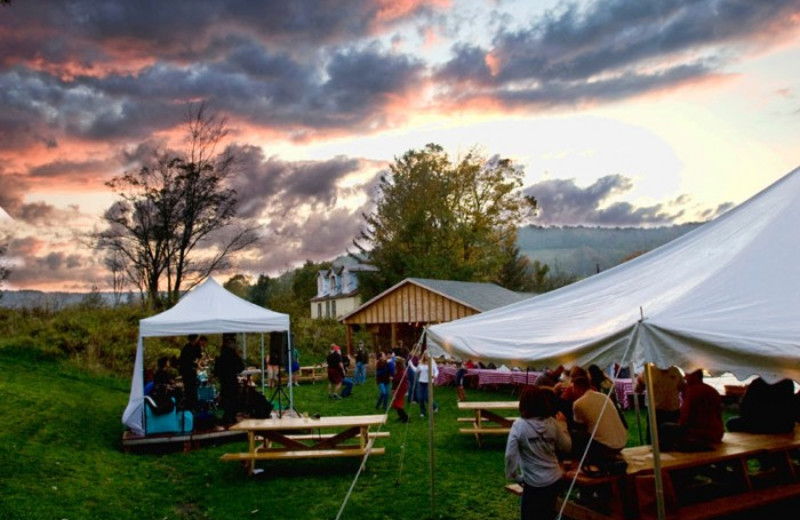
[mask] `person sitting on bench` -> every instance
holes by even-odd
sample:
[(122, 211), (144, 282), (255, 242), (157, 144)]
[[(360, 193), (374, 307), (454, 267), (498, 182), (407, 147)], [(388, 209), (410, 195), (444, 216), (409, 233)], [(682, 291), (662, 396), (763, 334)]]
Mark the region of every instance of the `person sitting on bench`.
[(610, 398), (606, 395), (592, 389), (590, 381), (585, 377), (577, 377), (570, 382), (577, 396), (573, 406), (573, 418), (577, 429), (572, 432), (573, 452), (578, 461), (586, 451), (585, 459), (582, 471), (590, 476), (613, 473), (619, 455), (627, 442), (627, 430), (621, 420), (620, 415)]
[(724, 428), (722, 418), (722, 398), (716, 389), (703, 382), (703, 372), (701, 368), (691, 373), (686, 375), (686, 387), (680, 412), (680, 419), (678, 423), (664, 423), (661, 428), (659, 443), (660, 448), (665, 451), (707, 451), (713, 448), (713, 444), (721, 442), (724, 434)]
[(767, 433), (788, 433), (794, 431), (795, 421), (795, 405), (794, 382), (789, 379), (784, 379), (773, 384), (769, 384), (763, 379), (759, 377), (749, 384), (740, 403), (740, 415), (729, 419), (726, 424), (728, 430), (732, 432)]

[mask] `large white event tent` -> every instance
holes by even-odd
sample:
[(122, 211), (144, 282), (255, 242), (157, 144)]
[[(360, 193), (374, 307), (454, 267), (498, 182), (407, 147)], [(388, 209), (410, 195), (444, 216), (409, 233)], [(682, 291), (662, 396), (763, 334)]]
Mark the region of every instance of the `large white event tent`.
[(715, 374), (731, 372), (741, 380), (756, 374), (772, 381), (785, 377), (800, 381), (800, 183), (800, 167), (755, 196), (720, 217), (667, 244), (637, 258), (564, 288), (470, 317), (430, 327), (427, 332), (432, 353), (507, 365), (545, 367), (598, 364), (601, 368), (616, 362), (624, 366), (652, 363), (662, 368), (673, 364), (690, 371), (701, 367)]
[(138, 342), (129, 402), (123, 414), (122, 422), (138, 435), (144, 434), (143, 420), (144, 392), (144, 338), (151, 337), (179, 336), (193, 334), (246, 333), (290, 332), (290, 316), (272, 311), (246, 301), (227, 291), (212, 278), (208, 278), (204, 283), (182, 297), (176, 305), (168, 310), (140, 321)]

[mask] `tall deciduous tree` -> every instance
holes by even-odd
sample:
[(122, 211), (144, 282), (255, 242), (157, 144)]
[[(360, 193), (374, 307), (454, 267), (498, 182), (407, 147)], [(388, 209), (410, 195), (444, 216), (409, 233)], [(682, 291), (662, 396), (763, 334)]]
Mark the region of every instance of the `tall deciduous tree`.
[(472, 150), (456, 163), (452, 162), (441, 146), (430, 144), (421, 150), (410, 150), (392, 164), (387, 174), (381, 177), (375, 212), (364, 215), (366, 227), (354, 244), (360, 253), (380, 270), (360, 278), (367, 298), (408, 277), (421, 277), (471, 281), (500, 281), (503, 266), (509, 262), (509, 253), (516, 243), (517, 227), (536, 206), (536, 200), (521, 194), (523, 171), (509, 160), (496, 157), (486, 158), (476, 150)]
[(235, 157), (227, 152), (217, 153), (216, 149), (227, 134), (226, 120), (209, 112), (205, 104), (188, 108), (185, 124), (188, 143), (183, 151), (154, 151), (152, 161), (137, 171), (128, 172), (106, 183), (119, 197), (103, 216), (109, 227), (96, 235), (97, 245), (124, 258), (128, 276), (134, 284), (140, 286), (152, 302), (159, 304), (163, 290), (169, 303), (176, 301), (183, 290), (190, 288), (216, 270), (228, 267), (231, 255), (253, 244), (257, 239), (256, 228), (241, 225), (236, 218), (237, 197), (235, 191), (227, 187), (227, 180), (234, 172)]

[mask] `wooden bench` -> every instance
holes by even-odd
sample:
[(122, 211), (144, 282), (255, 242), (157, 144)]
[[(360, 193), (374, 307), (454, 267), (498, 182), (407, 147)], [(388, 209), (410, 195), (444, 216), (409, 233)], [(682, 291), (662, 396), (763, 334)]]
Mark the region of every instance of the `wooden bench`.
[(321, 365), (315, 365), (313, 366), (303, 366), (296, 372), (292, 374), (292, 380), (298, 382), (312, 382), (312, 384), (318, 381), (327, 380), (327, 373), (326, 368)]
[[(584, 520), (621, 520), (625, 518), (622, 496), (623, 475), (613, 475), (597, 477), (590, 477), (573, 470), (564, 472), (563, 481), (566, 486), (573, 486), (570, 500), (566, 501), (564, 497), (559, 498), (556, 505), (558, 511), (563, 510), (563, 515), (568, 518)], [(504, 487), (507, 491), (518, 496), (522, 495), (522, 485), (514, 483)]]
[(480, 402), (466, 401), (460, 401), (458, 405), (459, 410), (472, 411), (473, 417), (458, 417), (458, 422), (471, 422), (471, 427), (460, 428), (460, 433), (475, 435), (478, 446), (482, 446), (482, 435), (486, 434), (491, 435), (508, 435), (512, 424), (516, 417), (509, 417), (501, 415), (496, 412), (510, 409), (518, 410), (519, 406), (518, 401), (484, 401)]
[[(286, 435), (286, 438), (297, 441), (310, 440), (321, 440), (334, 438), (337, 434), (329, 433), (324, 434), (316, 433), (306, 433), (302, 434), (294, 434)], [(390, 437), (390, 431), (381, 431), (379, 432), (368, 432), (367, 436), (371, 439), (380, 438), (386, 438)], [(262, 442), (265, 447), (270, 448), (272, 444), (270, 440), (264, 437), (256, 435), (256, 440)]]
[(287, 449), (272, 449), (268, 451), (260, 451), (253, 453), (247, 452), (223, 454), (220, 459), (224, 461), (237, 461), (247, 463), (251, 463), (258, 460), (301, 459), (308, 458), (315, 458), (364, 456), (368, 453), (371, 455), (380, 455), (385, 454), (385, 448), (377, 448), (373, 447), (374, 441), (373, 437), (364, 448), (358, 445), (346, 446), (342, 446), (332, 449), (309, 449), (305, 450)]

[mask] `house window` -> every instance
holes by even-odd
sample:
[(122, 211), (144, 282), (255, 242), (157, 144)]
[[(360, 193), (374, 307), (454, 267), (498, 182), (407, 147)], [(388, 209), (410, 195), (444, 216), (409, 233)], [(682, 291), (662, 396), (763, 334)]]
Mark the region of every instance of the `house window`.
[(321, 318), (322, 316), (322, 305), (323, 304), (319, 303), (317, 305), (317, 318)]
[(326, 303), (326, 318), (330, 318), (331, 314), (330, 313), (331, 310), (330, 305), (331, 302), (329, 301), (327, 302)]
[(333, 317), (335, 317), (337, 316), (336, 311), (336, 301), (334, 300), (332, 301), (331, 302), (331, 313)]

